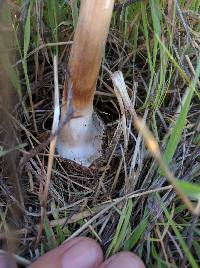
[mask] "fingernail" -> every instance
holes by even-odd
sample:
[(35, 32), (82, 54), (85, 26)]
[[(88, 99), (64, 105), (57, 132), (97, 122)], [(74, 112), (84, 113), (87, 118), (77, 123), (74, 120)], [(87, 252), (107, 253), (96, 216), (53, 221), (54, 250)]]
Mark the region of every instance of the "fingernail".
[(143, 263), (139, 257), (138, 257), (134, 254), (130, 252), (121, 252), (123, 253), (119, 253), (112, 257), (107, 260), (100, 268), (145, 268), (144, 264)]
[(102, 252), (99, 246), (94, 240), (87, 238), (83, 239), (82, 239), (77, 243), (76, 243), (69, 248), (62, 256), (61, 262), (62, 268), (68, 268), (66, 267), (75, 268), (92, 268), (96, 267), (99, 263), (101, 263), (103, 258), (102, 253)]

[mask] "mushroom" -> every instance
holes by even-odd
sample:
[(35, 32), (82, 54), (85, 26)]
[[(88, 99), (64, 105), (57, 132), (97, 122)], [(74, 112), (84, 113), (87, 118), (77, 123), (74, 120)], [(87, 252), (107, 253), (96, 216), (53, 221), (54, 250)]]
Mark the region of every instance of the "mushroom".
[[(101, 151), (104, 126), (102, 122), (93, 110), (93, 102), (96, 89), (96, 85), (101, 63), (102, 56), (107, 38), (114, 4), (114, 0), (81, 0), (80, 13), (68, 64), (68, 79), (71, 81), (64, 84), (68, 85), (71, 84), (72, 90), (72, 100), (73, 118), (63, 126), (58, 137), (57, 146), (58, 153), (64, 158), (72, 160), (84, 166), (89, 166), (93, 161), (101, 156)], [(63, 94), (61, 113), (61, 124), (65, 119), (68, 107), (67, 106), (67, 97), (69, 89), (65, 86)]]

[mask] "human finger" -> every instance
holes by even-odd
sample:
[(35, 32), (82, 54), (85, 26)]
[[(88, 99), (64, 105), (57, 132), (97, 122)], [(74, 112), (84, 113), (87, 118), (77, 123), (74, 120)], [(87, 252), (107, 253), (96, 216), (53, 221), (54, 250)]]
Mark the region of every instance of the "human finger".
[(81, 238), (76, 238), (69, 241), (65, 243), (59, 247), (49, 252), (40, 258), (29, 267), (30, 268), (69, 268), (67, 267), (74, 268), (94, 268), (98, 266), (103, 260), (103, 254), (101, 249), (99, 245), (92, 239), (84, 237), (79, 237)]
[(141, 259), (133, 253), (129, 252), (122, 252), (113, 256), (108, 259), (102, 264), (98, 267), (101, 268), (145, 268), (145, 266)]
[(0, 268), (17, 268), (17, 267), (16, 263), (12, 257), (13, 256), (7, 255), (2, 255), (4, 256), (0, 256)]

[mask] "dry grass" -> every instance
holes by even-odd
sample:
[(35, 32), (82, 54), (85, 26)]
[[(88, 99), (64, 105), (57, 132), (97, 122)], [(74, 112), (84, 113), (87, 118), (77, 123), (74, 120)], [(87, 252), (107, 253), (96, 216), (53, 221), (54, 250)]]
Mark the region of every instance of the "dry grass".
[[(115, 11), (99, 78), (95, 102), (95, 109), (106, 125), (105, 139), (102, 157), (88, 169), (55, 155), (51, 171), (51, 180), (48, 188), (48, 197), (45, 207), (43, 202), (48, 170), (49, 146), (54, 110), (53, 98), (54, 94), (54, 71), (52, 57), (53, 53), (58, 53), (58, 69), (59, 89), (62, 93), (65, 71), (65, 59), (69, 54), (72, 37), (75, 15), (71, 17), (71, 8), (65, 4), (65, 13), (58, 9), (56, 24), (51, 26), (47, 17), (52, 15), (46, 6), (39, 5), (39, 0), (31, 8), (34, 15), (30, 17), (31, 25), (38, 25), (31, 33), (32, 43), (24, 40), (25, 32), (20, 41), (20, 45), (23, 52), (23, 42), (28, 42), (28, 53), (12, 63), (13, 68), (19, 67), (21, 91), (20, 101), (8, 109), (4, 104), (5, 96), (1, 94), (0, 108), (8, 117), (2, 116), (1, 136), (5, 138), (11, 131), (4, 126), (8, 122), (17, 130), (14, 144), (9, 144), (8, 140), (1, 138), (2, 152), (17, 145), (26, 143), (25, 147), (21, 147), (1, 158), (0, 197), (0, 243), (2, 247), (16, 253), (17, 261), (26, 265), (27, 261), (19, 256), (32, 260), (66, 240), (79, 235), (91, 236), (100, 242), (106, 255), (111, 255), (120, 250), (132, 250), (144, 259), (148, 267), (198, 267), (200, 260), (200, 225), (198, 217), (187, 210), (185, 198), (195, 206), (199, 200), (199, 176), (200, 172), (199, 157), (200, 151), (199, 142), (200, 118), (198, 57), (200, 52), (199, 25), (197, 19), (199, 8), (198, 1), (156, 1), (160, 8), (158, 11), (153, 1), (138, 1), (134, 4)], [(156, 155), (152, 155), (145, 145), (145, 136), (141, 129), (139, 133), (133, 125), (133, 114), (113, 85), (110, 75), (118, 70), (122, 71), (131, 105), (137, 115), (143, 118), (155, 139), (160, 151), (158, 157), (164, 155), (165, 167), (169, 166), (174, 178), (193, 183), (185, 186), (182, 184), (174, 185), (181, 191), (175, 192), (174, 187), (168, 181), (168, 177), (156, 161)], [(19, 5), (14, 5), (12, 12), (19, 12), (18, 17), (27, 21), (27, 12), (30, 7), (26, 6), (21, 11)], [(54, 37), (47, 32), (56, 25), (60, 26)], [(192, 91), (193, 95), (184, 104), (183, 96), (187, 96)], [(15, 174), (14, 179), (20, 183), (13, 183), (13, 174), (6, 171), (13, 169)], [(27, 87), (27, 82), (31, 90), (32, 108)], [(72, 14), (77, 14), (75, 6)], [(47, 213), (41, 216), (45, 208)], [(172, 134), (174, 139), (169, 140)]]

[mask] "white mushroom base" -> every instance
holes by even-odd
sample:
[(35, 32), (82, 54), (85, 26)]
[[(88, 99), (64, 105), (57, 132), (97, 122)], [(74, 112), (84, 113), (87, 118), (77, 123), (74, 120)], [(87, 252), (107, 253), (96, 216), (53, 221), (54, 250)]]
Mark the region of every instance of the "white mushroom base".
[(101, 156), (102, 142), (104, 127), (103, 123), (94, 112), (89, 114), (82, 117), (76, 118), (71, 119), (62, 129), (57, 141), (57, 150), (60, 156), (66, 159), (72, 160), (82, 165), (87, 167), (91, 165), (93, 161), (97, 159)]

